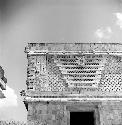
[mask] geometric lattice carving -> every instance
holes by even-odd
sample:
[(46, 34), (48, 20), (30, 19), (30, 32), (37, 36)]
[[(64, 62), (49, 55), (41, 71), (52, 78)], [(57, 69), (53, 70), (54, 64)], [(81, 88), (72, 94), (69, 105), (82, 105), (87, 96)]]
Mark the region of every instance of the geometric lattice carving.
[(107, 62), (105, 66), (105, 74), (118, 74), (122, 73), (122, 64), (121, 57), (117, 56), (108, 56), (107, 58)]
[(79, 88), (98, 88), (98, 85), (100, 81), (101, 75), (101, 71), (103, 70), (104, 66), (103, 56), (101, 55), (91, 55), (93, 54), (84, 55), (78, 54), (80, 55), (55, 55), (55, 62), (59, 68), (62, 74), (62, 76), (65, 80), (67, 84), (68, 82), (68, 87)]
[(107, 92), (114, 91), (122, 91), (122, 75), (120, 74), (107, 74), (106, 76), (105, 74), (101, 81), (100, 86), (100, 90), (105, 91), (109, 91)]
[(100, 84), (100, 90), (105, 91), (122, 91), (122, 66), (121, 57), (115, 56), (108, 56), (107, 59), (107, 63), (106, 63), (104, 71), (102, 77)]
[(55, 62), (54, 63), (54, 59), (53, 57), (52, 59), (53, 55), (48, 55), (47, 58), (47, 66), (48, 74), (49, 86), (51, 89), (51, 91), (64, 91), (66, 86), (66, 83), (62, 77), (61, 71), (59, 70), (59, 66), (58, 68)]
[[(122, 72), (122, 65), (121, 58), (117, 56), (110, 56), (94, 55), (90, 54), (82, 55), (54, 55), (48, 54), (45, 56), (29, 56), (28, 59), (28, 78), (27, 80), (28, 88), (31, 89), (38, 91), (65, 91), (66, 87), (73, 88), (82, 88), (80, 89), (87, 88), (98, 88), (98, 84), (101, 91), (121, 91), (122, 87), (122, 80), (121, 76)], [(101, 75), (102, 73), (102, 77), (101, 79)]]
[(60, 44), (35, 44), (37, 43), (31, 44), (31, 42), (27, 48), (26, 47), (26, 51), (28, 54), (28, 60), (27, 77), (27, 81), (28, 89), (35, 91), (40, 91), (47, 92), (45, 91), (59, 92), (66, 91), (75, 93), (80, 92), (83, 90), (91, 90), (114, 91), (122, 91), (122, 77), (121, 79), (122, 73), (122, 64), (121, 57), (118, 55), (121, 54), (121, 46), (119, 50), (118, 47), (120, 46), (113, 44)]
[[(28, 78), (27, 80), (28, 88), (31, 89), (38, 91), (63, 91), (65, 87), (65, 81), (62, 79), (61, 74), (59, 69), (54, 62), (54, 59), (53, 61), (51, 57), (50, 59), (50, 55), (42, 55), (38, 56), (37, 55), (33, 56), (29, 56), (28, 59)], [(47, 59), (48, 56), (48, 61)]]
[(102, 71), (104, 67), (104, 63), (103, 56), (101, 55), (94, 55), (90, 54), (86, 55), (55, 55), (48, 54), (44, 55), (38, 55), (28, 56), (28, 78), (27, 80), (28, 88), (31, 89), (38, 91), (63, 91), (67, 88), (65, 87), (74, 88), (98, 88), (98, 85), (100, 81), (101, 75), (101, 71)]

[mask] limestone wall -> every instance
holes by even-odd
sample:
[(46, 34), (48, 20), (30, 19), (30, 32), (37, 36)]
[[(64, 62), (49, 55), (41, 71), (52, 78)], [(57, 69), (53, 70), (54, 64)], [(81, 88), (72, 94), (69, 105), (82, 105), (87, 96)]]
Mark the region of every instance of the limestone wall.
[(66, 106), (62, 104), (63, 105), (59, 104), (44, 103), (42, 102), (43, 103), (35, 102), (36, 103), (32, 102), (34, 103), (29, 103), (28, 118), (28, 125), (67, 125), (67, 117)]
[[(87, 109), (87, 105), (89, 110), (90, 107), (89, 102), (85, 102), (86, 108), (82, 107), (83, 104), (84, 106), (84, 102), (80, 102), (74, 103), (76, 102), (68, 103), (70, 102), (65, 103), (53, 102), (33, 102), (34, 103), (29, 103), (28, 112), (28, 125), (70, 125), (70, 112), (68, 108), (69, 106), (75, 108), (76, 106), (77, 110), (75, 111), (80, 111), (84, 109)], [(97, 121), (96, 125), (121, 125), (122, 123), (122, 102), (111, 102), (113, 101), (106, 102), (108, 101), (104, 102), (94, 103), (96, 104), (98, 103), (98, 113), (96, 117), (97, 117)], [(91, 105), (91, 109), (93, 106), (94, 105)], [(94, 104), (93, 101), (92, 103)]]

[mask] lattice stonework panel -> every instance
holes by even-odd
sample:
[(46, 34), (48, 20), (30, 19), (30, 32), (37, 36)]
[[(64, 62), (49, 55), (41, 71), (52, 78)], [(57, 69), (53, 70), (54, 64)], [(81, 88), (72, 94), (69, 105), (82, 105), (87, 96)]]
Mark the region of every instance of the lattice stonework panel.
[(40, 55), (32, 55), (28, 56), (27, 82), (28, 88), (29, 89), (39, 91), (63, 91), (67, 90), (67, 88), (85, 89), (92, 88), (98, 89), (98, 88), (103, 91), (121, 91), (122, 87), (122, 62), (120, 57), (116, 56), (110, 56), (96, 55), (90, 54), (80, 55), (60, 55), (56, 54), (56, 55), (47, 54), (44, 54)]
[(122, 75), (118, 74), (108, 74), (104, 76), (103, 79), (102, 81), (101, 79), (101, 84), (100, 87), (101, 85), (101, 90), (104, 91), (122, 91)]
[(60, 72), (62, 77), (68, 85), (69, 88), (80, 88), (84, 89), (93, 88), (98, 88), (98, 84), (99, 84), (103, 68), (104, 68), (104, 63), (105, 63), (104, 59), (102, 55), (98, 55), (88, 54), (84, 55), (78, 54), (80, 55), (55, 55), (54, 58), (54, 62), (55, 64), (58, 68)]
[(49, 86), (51, 89), (51, 91), (64, 91), (67, 85), (66, 84), (65, 80), (63, 79), (61, 71), (60, 72), (59, 68), (54, 61), (54, 56), (52, 55), (47, 55), (47, 64), (48, 78)]
[(105, 66), (105, 70), (104, 70), (100, 84), (100, 90), (105, 91), (122, 91), (122, 66), (121, 57), (113, 56), (108, 56), (106, 65)]
[(107, 73), (112, 74), (121, 74), (122, 72), (122, 62), (121, 57), (117, 56), (108, 56), (107, 59), (107, 63), (105, 67), (105, 74), (109, 74)]

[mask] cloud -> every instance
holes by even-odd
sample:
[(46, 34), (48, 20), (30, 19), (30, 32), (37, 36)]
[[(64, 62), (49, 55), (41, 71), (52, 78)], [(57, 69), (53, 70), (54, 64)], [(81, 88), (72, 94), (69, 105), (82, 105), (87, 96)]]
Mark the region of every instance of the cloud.
[(122, 30), (122, 13), (114, 13), (114, 15), (115, 15), (117, 20), (116, 21), (116, 25), (118, 25)]
[(101, 39), (109, 39), (111, 37), (112, 31), (110, 27), (102, 28), (102, 27), (98, 29), (97, 29), (95, 33), (95, 37)]
[(6, 98), (0, 100), (0, 108), (4, 107), (17, 106), (18, 105), (17, 102), (17, 95), (16, 95), (14, 90), (8, 86), (6, 86), (6, 90), (3, 91), (4, 94)]

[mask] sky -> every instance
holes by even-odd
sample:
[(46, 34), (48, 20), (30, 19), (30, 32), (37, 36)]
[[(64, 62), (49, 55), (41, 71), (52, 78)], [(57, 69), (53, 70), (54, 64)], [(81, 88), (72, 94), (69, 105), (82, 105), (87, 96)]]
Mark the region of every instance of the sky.
[(7, 84), (6, 91), (3, 93), (6, 95), (6, 99), (0, 100), (0, 119), (13, 119), (23, 121), (27, 121), (27, 112), (23, 102), (23, 98), (20, 96), (20, 92), (22, 89), (26, 89), (26, 82), (27, 76), (26, 78), (27, 60), (26, 55), (24, 51), (25, 46), (30, 42), (87, 42), (117, 42), (122, 43), (122, 0), (0, 0), (0, 64), (5, 71), (5, 76), (7, 79)]

